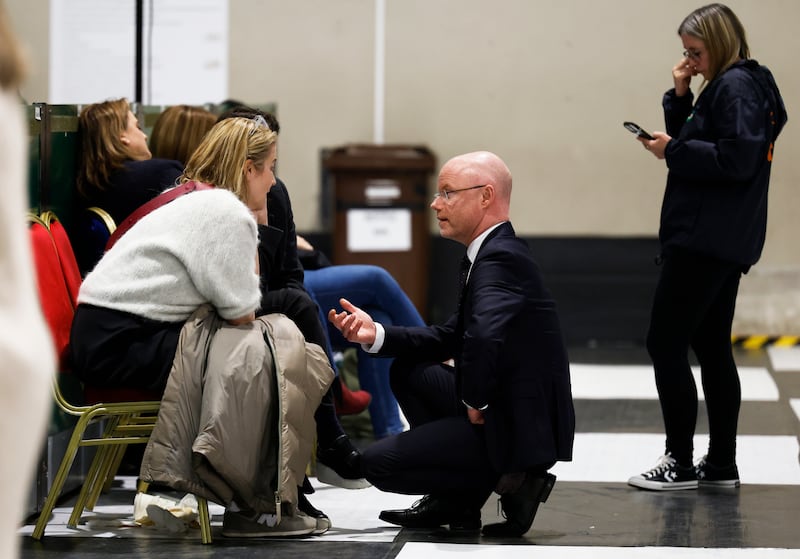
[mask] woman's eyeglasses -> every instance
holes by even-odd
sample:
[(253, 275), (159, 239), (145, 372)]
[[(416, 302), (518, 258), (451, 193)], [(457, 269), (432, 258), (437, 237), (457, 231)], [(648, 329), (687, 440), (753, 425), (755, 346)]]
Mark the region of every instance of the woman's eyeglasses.
[(697, 50), (690, 50), (686, 49), (688, 50), (683, 51), (683, 56), (686, 58), (690, 58), (693, 60), (699, 60), (702, 55), (702, 52)]

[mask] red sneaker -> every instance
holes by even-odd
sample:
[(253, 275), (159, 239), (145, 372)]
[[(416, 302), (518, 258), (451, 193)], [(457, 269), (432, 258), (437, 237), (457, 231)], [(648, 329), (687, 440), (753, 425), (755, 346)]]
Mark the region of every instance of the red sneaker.
[(334, 382), (333, 387), (335, 408), (338, 415), (352, 415), (360, 413), (367, 408), (371, 400), (371, 395), (366, 390), (351, 391), (339, 376)]

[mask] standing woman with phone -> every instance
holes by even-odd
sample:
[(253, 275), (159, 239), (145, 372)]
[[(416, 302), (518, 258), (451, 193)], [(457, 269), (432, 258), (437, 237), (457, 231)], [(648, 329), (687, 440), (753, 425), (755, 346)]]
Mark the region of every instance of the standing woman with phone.
[[(751, 59), (744, 29), (739, 19), (727, 6), (716, 3), (699, 8), (686, 17), (677, 30), (686, 51), (672, 71), (675, 86), (662, 97), (667, 132), (653, 132), (653, 140), (638, 138), (645, 148), (667, 163), (668, 173), (659, 229), (661, 271), (653, 302), (647, 345), (653, 363), (666, 434), (665, 453), (653, 469), (629, 479), (630, 486), (653, 490), (695, 489), (705, 485), (735, 487), (740, 484), (735, 454), (741, 387), (731, 345), (731, 329), (740, 277), (759, 259), (765, 241), (768, 188), (774, 143), (787, 119), (782, 97), (769, 70)], [(697, 390), (687, 355), (691, 347), (700, 363), (711, 441), (706, 455), (697, 464), (693, 464), (693, 440), (697, 415)], [(689, 83), (698, 74), (704, 78), (696, 102)]]

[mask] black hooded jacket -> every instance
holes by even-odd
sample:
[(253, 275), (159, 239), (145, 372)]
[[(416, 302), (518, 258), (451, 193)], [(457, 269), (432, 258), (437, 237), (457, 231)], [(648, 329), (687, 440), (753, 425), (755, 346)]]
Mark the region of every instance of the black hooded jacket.
[(667, 133), (672, 136), (665, 153), (669, 173), (662, 208), (659, 236), (663, 252), (668, 255), (671, 248), (678, 247), (710, 255), (720, 259), (749, 266), (759, 259), (765, 241), (767, 214), (767, 197), (774, 143), (787, 120), (786, 110), (778, 88), (770, 71), (752, 59), (736, 63), (707, 84), (694, 105), (691, 91), (683, 97), (676, 96), (674, 88), (665, 94), (663, 100)]

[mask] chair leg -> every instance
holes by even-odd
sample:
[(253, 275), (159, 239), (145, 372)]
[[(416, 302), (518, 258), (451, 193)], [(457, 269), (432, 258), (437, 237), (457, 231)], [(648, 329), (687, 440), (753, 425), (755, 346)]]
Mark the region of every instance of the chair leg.
[(89, 491), (87, 491), (85, 500), (82, 504), (86, 510), (93, 510), (96, 505), (101, 493), (109, 491), (113, 483), (114, 477), (121, 461), (127, 445), (110, 442), (114, 437), (114, 433), (119, 423), (124, 423), (125, 419), (121, 417), (107, 419), (103, 438), (110, 441), (106, 444), (101, 446), (92, 464), (94, 475)]
[(111, 488), (125, 449), (128, 445), (112, 445), (114, 446), (103, 447), (104, 453), (96, 474), (91, 490), (87, 495), (87, 500), (84, 507), (88, 510), (93, 510), (96, 505), (101, 493), (108, 492)]
[(98, 446), (86, 475), (83, 485), (79, 493), (68, 521), (67, 526), (71, 528), (75, 528), (80, 520), (81, 516), (97, 486), (102, 484), (101, 477), (104, 462), (108, 454), (113, 451), (113, 447), (103, 446)]
[(102, 486), (102, 492), (107, 492), (111, 489), (112, 485), (123, 459), (128, 446), (127, 444), (125, 445), (119, 445), (115, 447), (116, 451), (110, 463), (106, 473), (105, 481)]
[(201, 497), (197, 497), (198, 507), (198, 517), (201, 533), (201, 539), (203, 544), (208, 544), (212, 543), (212, 537), (209, 511), (207, 499)]
[[(89, 504), (95, 505), (100, 493), (109, 490), (111, 484), (108, 478), (108, 472), (112, 465), (116, 460), (120, 446), (127, 446), (111, 442), (103, 446), (104, 451), (98, 463), (98, 484), (94, 487), (89, 500)], [(102, 437), (105, 440), (110, 440), (115, 438), (115, 432), (118, 426), (126, 421), (127, 417), (112, 417), (105, 420), (105, 428)]]
[(37, 520), (32, 536), (33, 539), (40, 540), (44, 534), (45, 529), (68, 475), (78, 451), (85, 430), (87, 426), (88, 422), (81, 418), (76, 424), (66, 450), (45, 501), (41, 512)]
[(93, 510), (101, 493), (105, 488), (111, 470), (115, 463), (120, 447), (127, 446), (113, 443), (114, 430), (124, 418), (118, 417), (107, 418), (104, 428), (104, 432), (101, 439), (108, 441), (104, 444), (98, 445), (83, 486), (79, 494), (67, 525), (71, 528), (76, 527), (84, 510)]

